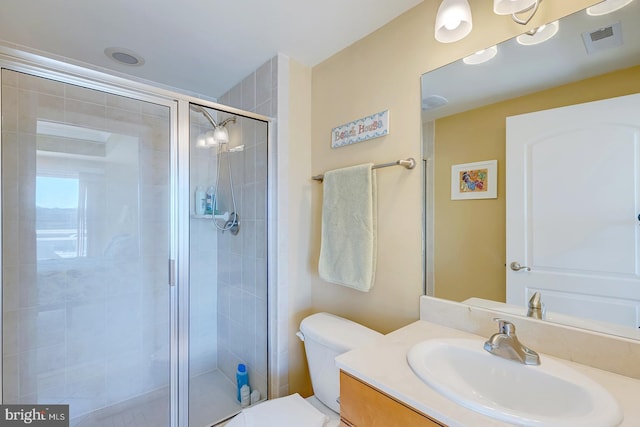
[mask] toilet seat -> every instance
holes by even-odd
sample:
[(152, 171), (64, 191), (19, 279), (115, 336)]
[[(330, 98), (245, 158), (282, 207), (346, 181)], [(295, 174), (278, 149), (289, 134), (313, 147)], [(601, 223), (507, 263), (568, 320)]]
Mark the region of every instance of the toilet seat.
[[(306, 427), (337, 427), (339, 424), (339, 416), (333, 412), (332, 419), (322, 411), (316, 408), (316, 405), (304, 399), (297, 393), (285, 397), (269, 400), (245, 409), (228, 423), (225, 427), (299, 427), (303, 425)], [(322, 404), (314, 398), (320, 406)]]

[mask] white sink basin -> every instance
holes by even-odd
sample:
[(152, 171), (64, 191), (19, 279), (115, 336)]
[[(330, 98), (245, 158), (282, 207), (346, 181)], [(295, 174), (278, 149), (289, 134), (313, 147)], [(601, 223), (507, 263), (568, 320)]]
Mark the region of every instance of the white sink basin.
[(415, 374), (434, 389), (460, 405), (493, 418), (523, 426), (552, 427), (611, 427), (619, 425), (623, 418), (619, 404), (609, 392), (596, 382), (566, 365), (541, 355), (540, 366), (527, 365), (492, 355), (483, 349), (483, 341), (468, 339), (435, 339), (418, 343), (408, 351), (407, 360)]

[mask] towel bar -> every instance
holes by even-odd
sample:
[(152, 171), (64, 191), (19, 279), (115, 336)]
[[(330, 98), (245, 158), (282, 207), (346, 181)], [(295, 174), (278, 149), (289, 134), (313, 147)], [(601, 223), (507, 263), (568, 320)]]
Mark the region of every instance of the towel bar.
[[(398, 166), (403, 166), (407, 169), (412, 169), (416, 166), (416, 162), (414, 158), (406, 158), (408, 159), (403, 159), (392, 162), (382, 164), (374, 165), (373, 164), (372, 169), (377, 169), (386, 167), (400, 165)], [(312, 176), (312, 179), (317, 181), (322, 182), (324, 178), (323, 174), (319, 175)]]

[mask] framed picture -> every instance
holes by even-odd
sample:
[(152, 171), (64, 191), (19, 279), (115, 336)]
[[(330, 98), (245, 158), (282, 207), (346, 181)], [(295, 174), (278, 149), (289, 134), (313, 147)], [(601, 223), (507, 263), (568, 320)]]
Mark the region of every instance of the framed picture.
[(451, 200), (478, 199), (497, 198), (497, 160), (489, 160), (480, 162), (452, 165), (451, 170)]

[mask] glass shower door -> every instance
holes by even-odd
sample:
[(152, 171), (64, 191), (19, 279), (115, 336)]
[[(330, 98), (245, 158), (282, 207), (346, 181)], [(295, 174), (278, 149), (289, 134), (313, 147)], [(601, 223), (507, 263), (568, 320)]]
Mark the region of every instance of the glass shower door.
[[(260, 120), (192, 104), (190, 110), (190, 162), (189, 175), (191, 200), (189, 264), (189, 426), (194, 427), (215, 424), (239, 412), (242, 408), (238, 395), (236, 376), (238, 365), (243, 365), (248, 374), (249, 400), (259, 401), (267, 398), (268, 373), (267, 343), (268, 339), (267, 286), (267, 166), (268, 123)], [(199, 207), (198, 189), (212, 195), (209, 209)], [(213, 133), (215, 124), (225, 128), (229, 138), (216, 140)]]
[(170, 290), (167, 269), (170, 247), (170, 116), (169, 107), (3, 69), (2, 74), (2, 376), (2, 403), (70, 405), (70, 426), (126, 425), (131, 426), (169, 426), (170, 401)]

